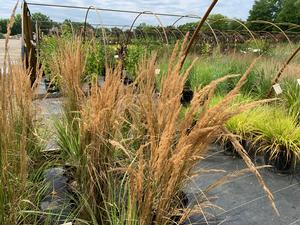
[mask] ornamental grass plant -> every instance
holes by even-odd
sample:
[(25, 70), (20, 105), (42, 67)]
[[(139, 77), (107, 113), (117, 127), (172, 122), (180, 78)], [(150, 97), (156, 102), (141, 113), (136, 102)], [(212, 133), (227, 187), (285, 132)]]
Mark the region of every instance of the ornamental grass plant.
[[(137, 72), (138, 76), (132, 85), (124, 85), (120, 66), (113, 70), (107, 68), (106, 79), (102, 86), (98, 86), (98, 82), (94, 81), (88, 96), (81, 95), (77, 98), (69, 98), (71, 105), (76, 105), (77, 115), (70, 121), (77, 123), (75, 135), (75, 148), (67, 144), (72, 142), (65, 141), (60, 145), (68, 157), (72, 156), (71, 151), (76, 150), (75, 158), (65, 161), (72, 162), (75, 169), (74, 175), (81, 198), (82, 203), (79, 210), (81, 217), (96, 224), (118, 224), (122, 217), (123, 224), (180, 224), (185, 222), (192, 213), (203, 213), (205, 208), (212, 204), (205, 202), (200, 202), (197, 206), (190, 208), (183, 204), (183, 189), (192, 174), (192, 169), (206, 154), (211, 143), (224, 132), (223, 127), (224, 123), (234, 116), (267, 101), (261, 101), (237, 104), (235, 108), (231, 106), (237, 97), (242, 86), (246, 81), (254, 63), (250, 66), (234, 88), (216, 105), (210, 108), (210, 103), (219, 84), (233, 78), (238, 75), (229, 75), (213, 81), (208, 85), (202, 88), (198, 88), (190, 105), (182, 116), (181, 94), (191, 69), (196, 60), (186, 69), (182, 71), (181, 67), (187, 42), (187, 36), (181, 45), (176, 44), (169, 61), (167, 72), (162, 76), (159, 90), (157, 90), (156, 65), (156, 56), (144, 58), (138, 66)], [(83, 70), (83, 59), (73, 62), (72, 67), (80, 69), (76, 76), (66, 75), (73, 71), (64, 66), (60, 73), (69, 78), (64, 81), (68, 87), (77, 87), (70, 89), (71, 93), (66, 92), (66, 96), (77, 96), (79, 84), (79, 77)], [(240, 145), (235, 143), (238, 151), (251, 171), (255, 174), (275, 208), (273, 197), (256, 168)], [(61, 132), (60, 140), (70, 139), (73, 133)], [(60, 57), (61, 65), (67, 65), (68, 57)], [(71, 51), (66, 46), (60, 50), (68, 56)]]
[(32, 169), (30, 156), (34, 155), (37, 148), (35, 126), (35, 112), (33, 102), (35, 92), (38, 80), (31, 87), (30, 71), (23, 68), (22, 64), (12, 65), (11, 62), (8, 49), (9, 35), (14, 22), (14, 16), (17, 4), (14, 9), (8, 25), (7, 34), (5, 44), (4, 70), (0, 74), (0, 163), (0, 224), (5, 224), (9, 225), (18, 224), (20, 217), (19, 213), (21, 209), (23, 200), (27, 197), (27, 189), (29, 186), (29, 171)]

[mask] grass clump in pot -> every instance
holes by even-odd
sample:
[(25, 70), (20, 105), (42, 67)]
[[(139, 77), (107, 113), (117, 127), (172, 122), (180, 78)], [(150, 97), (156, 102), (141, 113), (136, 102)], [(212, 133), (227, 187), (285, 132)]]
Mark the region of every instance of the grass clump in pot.
[[(193, 64), (185, 70), (181, 69), (184, 54), (187, 43), (187, 37), (180, 48), (177, 44), (170, 58), (167, 72), (162, 76), (158, 95), (155, 71), (157, 67), (155, 55), (147, 59), (143, 59), (138, 66), (138, 75), (133, 84), (127, 86), (123, 85), (121, 66), (114, 70), (108, 69), (105, 83), (100, 87), (94, 82), (89, 96), (72, 97), (81, 92), (76, 88), (80, 86), (78, 81), (84, 67), (82, 60), (74, 61), (72, 67), (79, 69), (75, 77), (66, 74), (74, 71), (63, 66), (61, 73), (70, 78), (65, 80), (69, 87), (76, 87), (65, 93), (67, 100), (74, 103), (67, 104), (75, 107), (67, 107), (66, 113), (76, 109), (78, 113), (71, 121), (78, 124), (76, 128), (78, 132), (60, 132), (62, 150), (67, 152), (66, 156), (71, 158), (67, 161), (72, 162), (75, 169), (75, 178), (80, 195), (79, 212), (81, 218), (96, 224), (127, 224), (165, 224), (184, 223), (190, 214), (201, 212), (211, 204), (203, 202), (193, 208), (188, 208), (182, 202), (183, 198), (182, 191), (194, 167), (207, 152), (209, 146), (223, 132), (222, 128), (225, 122), (232, 117), (263, 102), (255, 102), (240, 104), (235, 107), (231, 107), (253, 66), (248, 69), (237, 85), (216, 106), (208, 107), (211, 101), (218, 84), (236, 76), (226, 76), (216, 80), (204, 87), (196, 90), (190, 105), (184, 113), (180, 100), (183, 89)], [(250, 169), (257, 177), (272, 202), (274, 198), (265, 185), (254, 165), (239, 145), (235, 143), (236, 147)], [(67, 57), (62, 57), (60, 64), (65, 65)], [(70, 54), (71, 50), (64, 51), (66, 55)], [(70, 154), (75, 148), (77, 153)], [(77, 68), (74, 63), (81, 63)]]
[[(255, 130), (253, 126), (253, 121), (256, 116), (256, 112), (264, 106), (260, 106), (253, 109), (247, 110), (236, 115), (229, 119), (224, 125), (224, 129), (225, 129), (236, 137), (236, 138), (244, 148), (249, 155), (252, 156), (256, 153), (252, 143), (254, 134), (255, 134)], [(225, 135), (219, 138), (219, 142), (224, 149), (226, 154), (234, 155), (238, 156), (238, 153), (231, 142), (230, 137)], [(252, 103), (250, 102), (255, 102), (255, 98), (249, 96), (243, 95), (239, 95), (232, 104), (231, 106), (233, 109), (241, 104)], [(215, 96), (211, 102), (211, 106), (215, 105), (223, 99), (223, 96)]]
[[(183, 223), (191, 213), (199, 212), (207, 207), (207, 202), (203, 202), (194, 208), (187, 208), (183, 207), (179, 197), (182, 190), (196, 163), (199, 163), (199, 159), (205, 155), (209, 146), (222, 132), (221, 128), (228, 119), (242, 111), (258, 104), (257, 102), (253, 103), (239, 105), (234, 109), (230, 106), (236, 97), (242, 85), (252, 68), (248, 69), (235, 88), (226, 95), (220, 103), (209, 109), (209, 104), (219, 83), (235, 76), (227, 76), (211, 82), (207, 87), (197, 89), (189, 107), (185, 113), (183, 119), (181, 111), (182, 107), (180, 101), (182, 91), (189, 73), (192, 67), (181, 73), (180, 67), (183, 53), (186, 46), (186, 41), (181, 45), (181, 49), (177, 55), (177, 44), (170, 59), (168, 71), (162, 78), (159, 98), (153, 98), (155, 81), (155, 64), (150, 61), (142, 66), (140, 70), (140, 77), (137, 81), (139, 103), (142, 117), (139, 121), (146, 121), (143, 123), (146, 130), (145, 139), (140, 145), (136, 154), (136, 160), (128, 167), (128, 171), (131, 183), (133, 200), (137, 205), (140, 224), (167, 224), (174, 223), (173, 219), (178, 218), (178, 224)], [(254, 171), (254, 167), (244, 151), (239, 151), (248, 166)], [(260, 182), (263, 182), (259, 174), (255, 172)], [(198, 119), (194, 125), (194, 118), (197, 113)]]
[(300, 144), (299, 140), (300, 136), (300, 129), (297, 123), (297, 119), (294, 115), (289, 115), (285, 110), (279, 107), (271, 106), (265, 108), (265, 110), (261, 115), (261, 120), (256, 120), (255, 126), (256, 132), (254, 142), (258, 144), (259, 148), (258, 150), (265, 154), (266, 163), (272, 165), (278, 169), (284, 171), (292, 169), (295, 165), (296, 161), (299, 160), (300, 152)]

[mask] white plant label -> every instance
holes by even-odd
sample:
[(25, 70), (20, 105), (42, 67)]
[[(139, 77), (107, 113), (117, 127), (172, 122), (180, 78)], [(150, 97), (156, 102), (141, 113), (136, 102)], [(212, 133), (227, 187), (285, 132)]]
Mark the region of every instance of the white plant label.
[(155, 75), (159, 75), (161, 70), (159, 69), (155, 69)]
[(8, 74), (8, 66), (5, 70), (4, 67), (1, 67), (0, 72), (0, 74), (4, 74), (2, 75), (7, 74)]
[(283, 92), (281, 87), (280, 84), (276, 84), (272, 86), (274, 87), (273, 88), (276, 94), (278, 95), (282, 93)]
[(119, 55), (114, 55), (115, 60), (116, 59), (119, 59)]
[(300, 79), (297, 79), (298, 84), (300, 85)]

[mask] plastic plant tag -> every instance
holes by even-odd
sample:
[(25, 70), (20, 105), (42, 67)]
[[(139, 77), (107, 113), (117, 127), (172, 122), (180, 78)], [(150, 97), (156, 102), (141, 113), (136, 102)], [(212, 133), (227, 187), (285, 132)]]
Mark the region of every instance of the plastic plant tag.
[(116, 59), (119, 59), (119, 55), (114, 55), (115, 60)]
[(283, 92), (281, 87), (280, 84), (276, 84), (272, 86), (274, 87), (273, 88), (276, 94), (278, 95), (282, 93)]
[(155, 75), (159, 75), (160, 73), (160, 69), (155, 69)]
[(298, 84), (300, 85), (300, 79), (297, 79)]
[(0, 72), (0, 74), (4, 74), (2, 75), (7, 74), (8, 74), (8, 66), (5, 70), (4, 67), (1, 67)]
[(67, 222), (69, 223), (60, 224), (63, 225), (73, 225), (72, 222)]

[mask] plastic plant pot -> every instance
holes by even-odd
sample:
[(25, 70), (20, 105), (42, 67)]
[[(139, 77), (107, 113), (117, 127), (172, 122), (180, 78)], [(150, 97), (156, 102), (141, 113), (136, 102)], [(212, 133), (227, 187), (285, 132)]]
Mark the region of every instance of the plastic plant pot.
[(269, 150), (265, 151), (264, 156), (264, 161), (266, 165), (270, 165), (274, 167), (275, 170), (279, 172), (290, 173), (292, 172), (295, 164), (295, 156), (292, 152), (289, 157), (288, 157), (286, 149), (281, 149), (281, 150), (276, 157), (272, 157), (271, 154), (271, 150)]

